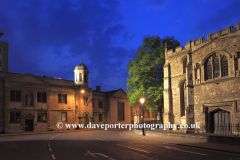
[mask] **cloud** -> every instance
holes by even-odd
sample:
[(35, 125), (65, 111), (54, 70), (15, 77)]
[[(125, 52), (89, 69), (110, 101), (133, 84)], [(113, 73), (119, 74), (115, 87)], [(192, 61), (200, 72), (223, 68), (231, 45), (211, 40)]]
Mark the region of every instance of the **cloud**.
[[(240, 1), (237, 1), (231, 0), (229, 6), (223, 9), (219, 9), (214, 12), (214, 14), (208, 16), (210, 17), (205, 17), (194, 26), (191, 32), (191, 34), (194, 34), (200, 36), (207, 33), (207, 34), (216, 32), (216, 31), (221, 29), (225, 29), (228, 26), (233, 25), (232, 23), (234, 20), (235, 24), (238, 22), (239, 22), (240, 16), (240, 12), (239, 8), (240, 4)], [(226, 25), (227, 23), (227, 26)]]
[[(29, 72), (35, 75), (40, 75), (45, 74), (50, 77), (59, 77), (65, 79), (73, 80), (73, 68), (79, 63), (79, 59), (82, 58), (85, 65), (86, 64), (90, 72), (89, 79), (91, 85), (104, 83), (103, 89), (107, 86), (106, 81), (110, 84), (110, 79), (116, 79), (114, 74), (119, 68), (119, 64), (113, 63), (109, 58), (115, 57), (119, 63), (123, 62), (126, 54), (128, 54), (128, 49), (117, 46), (118, 40), (123, 37), (127, 40), (133, 38), (134, 34), (130, 33), (122, 23), (123, 17), (119, 10), (122, 5), (119, 1), (103, 1), (99, 0), (91, 1), (77, 1), (73, 0), (69, 1), (33, 1), (21, 0), (13, 2), (4, 0), (0, 2), (0, 6), (4, 6), (0, 11), (0, 19), (1, 23), (0, 27), (5, 33), (1, 39), (9, 42), (9, 72), (25, 73)], [(91, 79), (91, 71), (93, 71), (93, 77), (99, 77), (96, 79)], [(122, 67), (122, 74), (128, 73)], [(115, 84), (119, 83), (116, 80)]]

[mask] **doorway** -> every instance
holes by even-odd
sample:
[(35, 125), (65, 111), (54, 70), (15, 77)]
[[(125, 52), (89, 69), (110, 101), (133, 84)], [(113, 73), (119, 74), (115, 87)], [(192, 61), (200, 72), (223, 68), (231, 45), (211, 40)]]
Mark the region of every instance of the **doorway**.
[(33, 131), (33, 119), (25, 119), (25, 131)]
[(212, 133), (218, 134), (229, 133), (231, 132), (231, 113), (227, 111), (219, 109), (219, 110), (216, 111), (211, 114), (212, 124)]

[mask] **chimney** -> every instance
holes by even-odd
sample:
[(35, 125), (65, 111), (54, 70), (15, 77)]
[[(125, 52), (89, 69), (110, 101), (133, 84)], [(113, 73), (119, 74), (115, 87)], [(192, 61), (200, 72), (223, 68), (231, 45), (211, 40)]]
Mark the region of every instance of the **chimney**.
[(101, 86), (96, 86), (96, 91), (101, 92)]

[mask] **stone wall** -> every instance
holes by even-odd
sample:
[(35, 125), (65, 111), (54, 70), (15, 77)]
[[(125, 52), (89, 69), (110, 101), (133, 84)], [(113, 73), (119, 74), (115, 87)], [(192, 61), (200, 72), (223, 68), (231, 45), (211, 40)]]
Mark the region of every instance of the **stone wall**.
[[(165, 54), (166, 62), (164, 68), (164, 124), (169, 122), (177, 124), (184, 123), (192, 123), (197, 122), (201, 123), (201, 127), (206, 131), (209, 127), (209, 120), (210, 112), (214, 110), (214, 106), (219, 109), (229, 111), (231, 114), (231, 123), (240, 123), (239, 112), (237, 108), (239, 108), (240, 90), (240, 21), (234, 30), (232, 25), (223, 30), (218, 31), (215, 33), (208, 34), (206, 41), (202, 36), (199, 39), (187, 42), (184, 49), (180, 46), (175, 49), (175, 51), (165, 49)], [(219, 59), (220, 77), (206, 80), (204, 63), (209, 59), (212, 60), (216, 55)], [(221, 72), (222, 68), (221, 62), (224, 55), (227, 59), (228, 67), (228, 76), (223, 77)], [(181, 88), (184, 84), (186, 88), (186, 93), (184, 93), (186, 97), (186, 101), (185, 116), (182, 116), (181, 106), (183, 106), (183, 89)], [(212, 75), (214, 75), (214, 71), (212, 71)]]
[(195, 121), (199, 123), (201, 128), (205, 129), (207, 124), (206, 123), (206, 111), (205, 107), (208, 107), (209, 113), (211, 110), (222, 109), (228, 111), (232, 114), (232, 122), (233, 124), (238, 123), (240, 123), (240, 108), (239, 110), (240, 102), (240, 81), (239, 77), (235, 77), (233, 78), (229, 78), (221, 79), (213, 81), (210, 83), (205, 83), (197, 85), (194, 86), (194, 113)]

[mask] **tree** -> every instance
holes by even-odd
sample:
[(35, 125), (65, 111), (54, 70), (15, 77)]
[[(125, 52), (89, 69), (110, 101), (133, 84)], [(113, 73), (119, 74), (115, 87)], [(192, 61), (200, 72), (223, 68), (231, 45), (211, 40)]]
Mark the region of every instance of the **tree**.
[[(168, 49), (174, 49), (181, 44), (173, 37), (166, 37), (162, 39), (158, 36), (152, 35), (154, 36), (147, 36), (143, 37), (143, 42), (142, 46), (138, 47), (136, 54), (133, 60), (130, 60), (127, 67), (129, 76), (127, 79), (127, 95), (130, 102), (130, 106), (134, 106), (135, 103), (140, 101), (138, 100), (143, 96), (147, 98), (145, 105), (149, 111), (155, 111), (157, 110), (160, 111), (160, 115), (162, 115), (163, 107), (163, 101), (164, 79), (163, 81), (164, 75), (163, 69), (165, 62), (165, 42), (167, 42)], [(160, 120), (162, 120), (162, 116), (160, 116)]]

